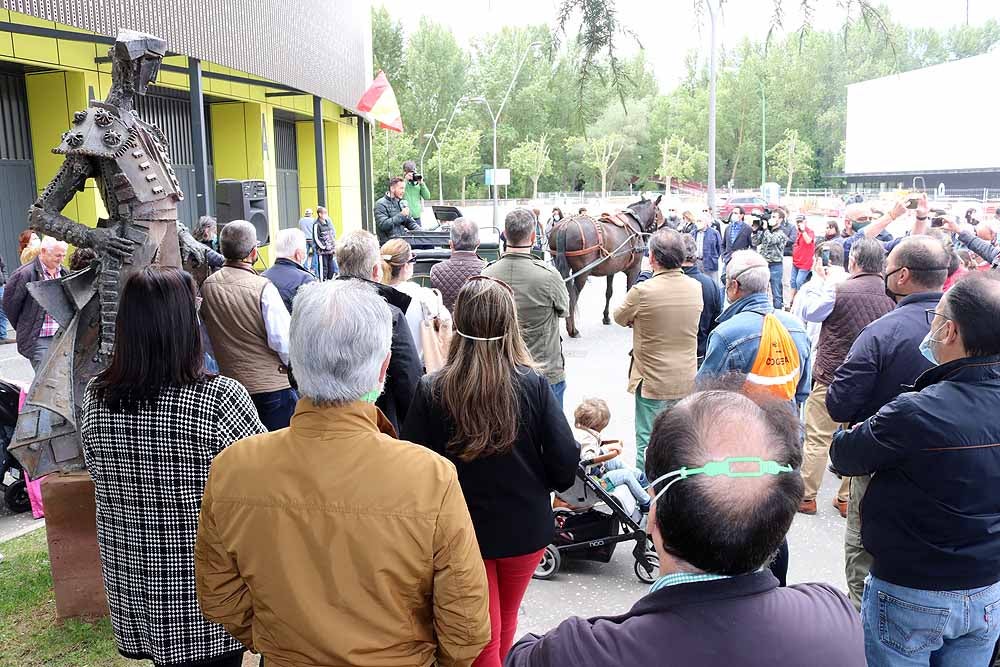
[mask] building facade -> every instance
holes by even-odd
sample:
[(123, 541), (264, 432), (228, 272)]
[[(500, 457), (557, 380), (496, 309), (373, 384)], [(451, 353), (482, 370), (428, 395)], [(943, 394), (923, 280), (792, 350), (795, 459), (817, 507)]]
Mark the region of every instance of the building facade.
[[(77, 110), (86, 108), (91, 99), (103, 100), (111, 84), (109, 50), (119, 29), (128, 28), (166, 38), (169, 47), (155, 86), (137, 104), (139, 115), (161, 127), (170, 142), (169, 150), (185, 195), (180, 212), (181, 220), (192, 227), (201, 214), (215, 214), (215, 182), (220, 179), (259, 180), (266, 182), (268, 230), (272, 237), (279, 228), (295, 226), (303, 209), (325, 205), (339, 233), (371, 224), (370, 128), (352, 109), (372, 79), (370, 3), (356, 0), (288, 0), (278, 3), (255, 0), (126, 0), (101, 4), (90, 0), (0, 0), (0, 252), (9, 267), (16, 267), (17, 234), (27, 226), (27, 209), (57, 171), (63, 159), (51, 153)], [(66, 216), (92, 226), (107, 215), (93, 181), (64, 210)]]

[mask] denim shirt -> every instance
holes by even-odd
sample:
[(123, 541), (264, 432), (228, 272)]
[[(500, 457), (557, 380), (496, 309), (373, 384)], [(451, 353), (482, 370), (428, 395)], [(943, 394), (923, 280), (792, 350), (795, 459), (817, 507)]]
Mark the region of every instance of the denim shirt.
[(696, 378), (695, 383), (731, 373), (747, 374), (751, 369), (757, 356), (764, 315), (773, 312), (788, 330), (800, 356), (801, 373), (795, 399), (797, 404), (802, 404), (809, 395), (811, 387), (811, 346), (803, 323), (798, 317), (783, 311), (775, 311), (767, 292), (747, 296), (732, 304), (719, 316), (717, 326), (709, 336), (705, 358)]

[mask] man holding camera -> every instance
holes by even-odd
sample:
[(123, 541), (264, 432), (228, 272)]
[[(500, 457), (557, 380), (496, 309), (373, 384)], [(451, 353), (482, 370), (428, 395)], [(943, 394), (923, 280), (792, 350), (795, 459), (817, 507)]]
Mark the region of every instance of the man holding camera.
[(422, 201), (431, 199), (431, 194), (421, 174), (416, 173), (416, 166), (413, 160), (408, 160), (403, 163), (403, 177), (405, 184), (404, 198), (409, 207), (411, 217), (423, 226), (421, 218), (423, 205)]
[(771, 213), (767, 208), (762, 211), (755, 209), (752, 212), (751, 228), (752, 226), (751, 244), (768, 263), (771, 293), (774, 308), (779, 310), (783, 309), (783, 259), (784, 249), (789, 239), (787, 235), (781, 229), (782, 218)]

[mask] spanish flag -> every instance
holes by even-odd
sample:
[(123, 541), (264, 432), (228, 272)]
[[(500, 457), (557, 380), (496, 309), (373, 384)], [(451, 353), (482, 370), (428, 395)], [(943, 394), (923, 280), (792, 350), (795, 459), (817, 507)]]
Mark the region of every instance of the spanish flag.
[(362, 96), (357, 105), (358, 110), (362, 112), (370, 112), (373, 118), (378, 121), (380, 127), (402, 133), (403, 127), (400, 111), (394, 92), (383, 71), (380, 70), (371, 85)]

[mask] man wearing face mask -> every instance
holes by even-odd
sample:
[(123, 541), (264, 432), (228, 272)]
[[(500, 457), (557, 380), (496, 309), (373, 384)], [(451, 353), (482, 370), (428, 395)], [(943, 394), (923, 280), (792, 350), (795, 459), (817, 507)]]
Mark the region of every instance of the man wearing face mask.
[(726, 268), (733, 254), (737, 251), (751, 248), (751, 240), (752, 230), (750, 225), (744, 221), (744, 210), (738, 206), (732, 209), (728, 225), (723, 235), (723, 249), (721, 258), (722, 264), (723, 282), (725, 282)]
[[(924, 311), (935, 308), (942, 297), (941, 289), (947, 276), (949, 257), (941, 243), (930, 236), (910, 236), (903, 239), (889, 254), (884, 279), (887, 294), (896, 302), (895, 308), (863, 329), (851, 347), (842, 365), (837, 368), (827, 391), (826, 405), (829, 416), (835, 422), (853, 424), (866, 420), (910, 386), (931, 364), (920, 352), (919, 345), (929, 329)], [(861, 544), (860, 504), (871, 477), (852, 477), (845, 540), (846, 571), (849, 594), (856, 606), (860, 606), (865, 577), (870, 567), (871, 557)]]
[(709, 215), (706, 211), (695, 219), (696, 230), (692, 234), (696, 242), (697, 254), (702, 272), (717, 283), (719, 279), (719, 263), (722, 246), (721, 236), (715, 228), (709, 225)]
[(901, 394), (864, 422), (835, 436), (830, 454), (837, 469), (850, 475), (875, 473), (867, 491), (862, 514), (863, 540), (874, 559), (862, 602), (862, 621), (865, 629), (867, 658), (870, 665), (987, 665), (1000, 631), (992, 610), (1000, 604), (1000, 536), (995, 529), (1000, 517), (1000, 497), (991, 492), (1000, 476), (1000, 423), (988, 417), (1000, 400), (1000, 277), (993, 273), (969, 275), (956, 283), (936, 306), (923, 308), (927, 330), (919, 349), (931, 367), (918, 378), (912, 392)]

